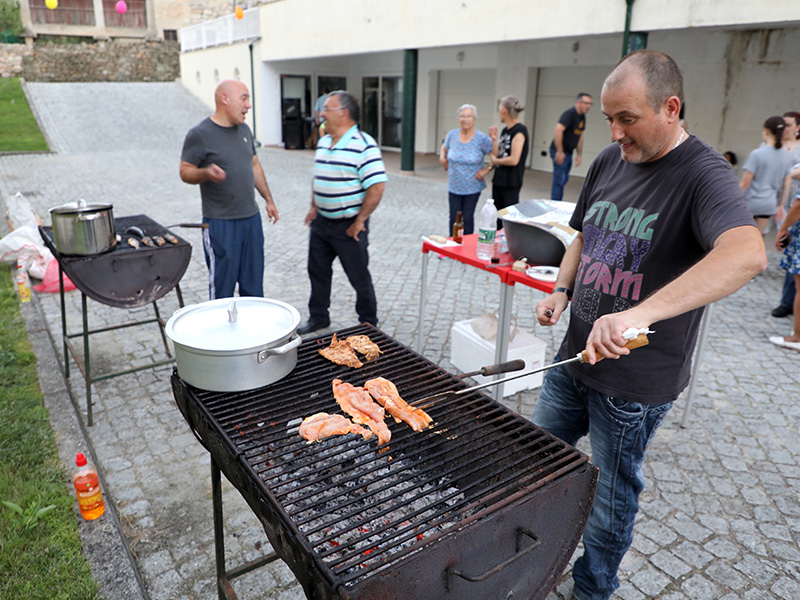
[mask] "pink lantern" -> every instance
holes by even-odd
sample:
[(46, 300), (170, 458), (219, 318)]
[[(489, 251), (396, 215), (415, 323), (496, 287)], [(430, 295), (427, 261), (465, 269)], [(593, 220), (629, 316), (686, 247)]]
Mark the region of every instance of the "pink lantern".
[(126, 3), (125, 0), (118, 0), (118, 1), (115, 6), (115, 8), (118, 13), (118, 14), (123, 15), (126, 13), (128, 8)]

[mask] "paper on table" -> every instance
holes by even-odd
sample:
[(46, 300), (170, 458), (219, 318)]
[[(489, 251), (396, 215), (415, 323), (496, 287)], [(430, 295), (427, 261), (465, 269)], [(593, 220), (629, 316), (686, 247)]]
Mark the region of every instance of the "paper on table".
[(445, 243), (440, 243), (432, 240), (426, 236), (421, 236), (422, 240), (431, 244), (437, 247), (451, 247), (458, 246), (462, 245), (452, 240), (449, 240)]
[(555, 282), (557, 279), (559, 271), (559, 267), (543, 266), (531, 266), (526, 269), (526, 274), (532, 278), (546, 282)]

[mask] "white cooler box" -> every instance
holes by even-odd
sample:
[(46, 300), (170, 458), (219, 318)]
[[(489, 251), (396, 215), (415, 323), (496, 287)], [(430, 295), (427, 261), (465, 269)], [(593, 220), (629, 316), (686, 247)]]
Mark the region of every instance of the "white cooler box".
[[(472, 329), (471, 320), (457, 321), (451, 328), (451, 363), (463, 372), (475, 371), (495, 363), (495, 342), (486, 341)], [(522, 359), (526, 362), (525, 370), (535, 369), (544, 366), (546, 342), (523, 330), (519, 329), (508, 347), (507, 360)], [(543, 373), (537, 373), (508, 382), (504, 384), (503, 397), (508, 396), (523, 390), (536, 388), (542, 385)], [(472, 378), (478, 383), (484, 383), (494, 378), (477, 375)], [(482, 390), (491, 395), (494, 389), (490, 387)], [(512, 372), (501, 375), (503, 377), (514, 375)]]

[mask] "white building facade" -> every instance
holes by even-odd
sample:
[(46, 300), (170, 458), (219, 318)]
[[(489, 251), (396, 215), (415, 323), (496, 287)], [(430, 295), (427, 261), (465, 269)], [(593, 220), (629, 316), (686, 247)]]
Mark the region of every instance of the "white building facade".
[[(211, 106), (216, 83), (229, 77), (243, 80), (253, 91), (256, 138), (265, 145), (306, 146), (307, 125), (296, 125), (293, 115), (310, 116), (315, 100), (325, 87), (347, 89), (362, 102), (362, 125), (386, 149), (400, 149), (411, 127), (415, 152), (437, 153), (446, 132), (457, 127), (456, 108), (465, 102), (478, 106), (477, 128), (484, 131), (498, 122), (497, 101), (505, 95), (517, 96), (526, 107), (520, 117), (531, 133), (530, 168), (551, 171), (548, 149), (556, 120), (581, 91), (597, 99), (587, 119), (583, 164), (572, 172), (583, 176), (594, 157), (610, 140), (598, 100), (605, 75), (622, 56), (623, 40), (629, 32), (638, 45), (667, 52), (676, 59), (684, 73), (687, 128), (721, 151), (732, 150), (743, 160), (761, 141), (761, 125), (769, 116), (800, 109), (800, 4), (797, 0), (676, 0), (666, 3), (656, 0), (367, 0), (274, 0), (246, 11), (244, 21), (258, 21), (251, 33), (182, 51), (181, 66), (183, 84)], [(408, 107), (408, 77), (414, 78), (413, 111)], [(408, 69), (408, 56), (416, 58), (416, 71)]]

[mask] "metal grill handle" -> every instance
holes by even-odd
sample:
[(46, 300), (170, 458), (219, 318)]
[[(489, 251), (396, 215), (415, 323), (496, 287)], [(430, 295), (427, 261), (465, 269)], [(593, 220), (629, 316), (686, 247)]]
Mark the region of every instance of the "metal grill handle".
[[(503, 570), (538, 547), (541, 543), (541, 539), (536, 534), (525, 528), (519, 528), (516, 532), (516, 553), (501, 563), (479, 575), (475, 576), (471, 576), (457, 570), (449, 568), (446, 571), (446, 588), (449, 593), (450, 590), (450, 582), (451, 576), (457, 576), (471, 583), (478, 583), (482, 582)], [(520, 550), (521, 540), (523, 535), (530, 537), (533, 541), (533, 544), (523, 550)]]

